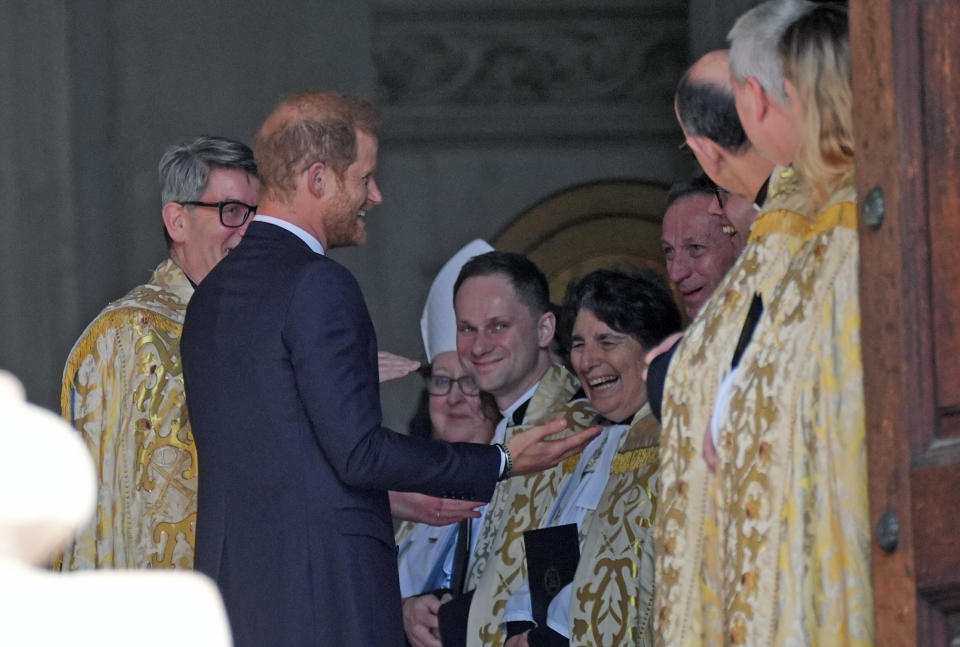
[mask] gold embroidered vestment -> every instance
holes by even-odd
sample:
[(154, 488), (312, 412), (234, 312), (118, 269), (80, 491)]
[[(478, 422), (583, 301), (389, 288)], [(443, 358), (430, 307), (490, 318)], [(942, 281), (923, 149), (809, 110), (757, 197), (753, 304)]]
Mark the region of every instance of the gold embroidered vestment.
[[(540, 527), (557, 495), (559, 486), (564, 475), (564, 463), (535, 474), (511, 478), (499, 483), (487, 508), (467, 578), (467, 590), (475, 589), (468, 620), (467, 646), (502, 645), (505, 637), (500, 627), (500, 619), (508, 599), (526, 580), (525, 558), (522, 539), (524, 531)], [(553, 366), (544, 375), (530, 402), (521, 425), (507, 428), (507, 439), (524, 430), (562, 416), (566, 418), (568, 427), (564, 435), (588, 428), (595, 415), (586, 400), (570, 401), (580, 386), (576, 378), (562, 367)]]
[(149, 281), (106, 307), (84, 332), (72, 350), (64, 371), (61, 398), (62, 415), (81, 433), (95, 463), (99, 482), (96, 515), (57, 559), (57, 569), (175, 567), (192, 569), (196, 512), (197, 456), (187, 417), (179, 351), (179, 342), (186, 306), (194, 290), (182, 271), (169, 259), (158, 265)]
[[(659, 509), (656, 520), (656, 574), (655, 615), (657, 644), (669, 647), (715, 643), (702, 641), (704, 614), (718, 607), (718, 591), (699, 585), (701, 562), (704, 557), (704, 535), (716, 533), (708, 506), (708, 493), (715, 480), (702, 457), (703, 439), (716, 399), (718, 386), (730, 368), (734, 350), (754, 294), (760, 294), (767, 305), (791, 258), (800, 247), (809, 224), (802, 212), (808, 198), (792, 169), (777, 168), (773, 174), (764, 213), (757, 216), (745, 249), (686, 330), (671, 362), (664, 389)], [(753, 337), (758, 336), (767, 319), (762, 316)]]
[(670, 432), (669, 472), (663, 474), (663, 509), (658, 524), (658, 637), (663, 645), (873, 645), (872, 603), (869, 570), (868, 518), (859, 324), (856, 211), (851, 177), (846, 184), (808, 220), (800, 243), (772, 291), (764, 293), (765, 313), (742, 359), (718, 433), (716, 473), (707, 473), (700, 455), (706, 422), (697, 410), (704, 408), (708, 417), (713, 404), (694, 406), (692, 397), (675, 389), (694, 382), (689, 363), (670, 368), (665, 426)]
[(609, 645), (648, 647), (653, 644), (654, 552), (654, 521), (657, 507), (660, 425), (653, 416), (648, 405), (644, 405), (635, 415), (630, 427), (621, 440), (602, 496), (596, 510), (586, 515), (580, 527), (581, 554), (574, 579), (569, 611), (570, 623), (570, 647), (605, 647)]

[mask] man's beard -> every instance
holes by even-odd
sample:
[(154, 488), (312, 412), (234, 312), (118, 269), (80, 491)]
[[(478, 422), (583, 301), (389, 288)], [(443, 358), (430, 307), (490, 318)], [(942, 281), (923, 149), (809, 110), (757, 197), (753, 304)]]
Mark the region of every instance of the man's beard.
[(363, 245), (366, 240), (365, 221), (366, 211), (362, 207), (350, 212), (349, 217), (342, 215), (335, 219), (327, 233), (328, 248), (355, 246)]

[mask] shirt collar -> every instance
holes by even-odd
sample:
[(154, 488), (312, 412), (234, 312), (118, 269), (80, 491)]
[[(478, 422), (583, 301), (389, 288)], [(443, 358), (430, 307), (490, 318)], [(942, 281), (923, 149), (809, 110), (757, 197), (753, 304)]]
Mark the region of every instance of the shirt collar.
[(596, 419), (596, 424), (604, 427), (613, 426), (621, 426), (630, 427), (635, 421), (639, 413), (643, 410), (643, 406), (626, 419), (619, 421), (615, 421), (605, 417), (601, 414), (597, 414)]
[(757, 210), (761, 210), (766, 200), (767, 195), (769, 187), (770, 179), (769, 175), (760, 188), (754, 200), (754, 205)]
[(278, 218), (263, 214), (258, 214), (254, 217), (254, 221), (265, 222), (277, 226), (286, 230), (300, 238), (311, 250), (320, 255), (325, 255), (325, 251), (322, 243), (308, 232), (296, 225), (288, 221)]
[(532, 387), (512, 404), (501, 412), (504, 418), (511, 421), (515, 412), (517, 412), (522, 406), (525, 412), (527, 404), (540, 384), (539, 379)]

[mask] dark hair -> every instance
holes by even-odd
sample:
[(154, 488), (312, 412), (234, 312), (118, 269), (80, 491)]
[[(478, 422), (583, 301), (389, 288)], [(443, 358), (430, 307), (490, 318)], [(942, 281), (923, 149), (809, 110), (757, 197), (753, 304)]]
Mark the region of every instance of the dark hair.
[[(258, 171), (251, 148), (241, 142), (221, 137), (203, 135), (189, 142), (182, 143), (169, 147), (162, 156), (158, 166), (158, 171), (162, 205), (171, 202), (199, 200), (207, 188), (211, 173), (218, 169), (236, 169), (241, 170), (254, 177), (258, 177)], [(173, 244), (165, 225), (163, 229), (168, 249)]]
[(598, 269), (568, 285), (563, 307), (565, 311), (564, 322), (569, 328), (566, 335), (572, 334), (572, 328), (578, 312), (584, 309), (589, 310), (614, 331), (629, 335), (639, 342), (644, 349), (650, 349), (674, 332), (681, 330), (681, 316), (665, 278), (658, 272), (648, 269), (625, 271)]
[(690, 78), (689, 69), (679, 82), (675, 95), (675, 105), (682, 128), (689, 135), (706, 137), (722, 148), (735, 154), (743, 152), (750, 147), (750, 143), (740, 121), (731, 88)]
[(695, 194), (703, 194), (713, 196), (718, 187), (708, 176), (702, 173), (698, 173), (687, 180), (680, 181), (672, 185), (669, 190), (667, 198), (666, 209), (679, 200)]
[[(575, 320), (577, 312), (570, 310), (563, 304), (553, 306), (553, 311), (556, 318), (556, 327), (551, 349), (569, 371), (575, 372), (570, 359), (570, 354), (572, 347), (572, 330)], [(572, 288), (576, 284), (577, 278), (570, 281), (567, 287), (567, 294), (569, 294)]]
[(462, 268), (455, 282), (453, 293), (455, 297), (463, 283), (469, 278), (499, 274), (507, 278), (517, 293), (519, 298), (530, 310), (535, 318), (550, 310), (549, 287), (546, 277), (536, 265), (525, 256), (511, 252), (493, 251), (471, 258)]

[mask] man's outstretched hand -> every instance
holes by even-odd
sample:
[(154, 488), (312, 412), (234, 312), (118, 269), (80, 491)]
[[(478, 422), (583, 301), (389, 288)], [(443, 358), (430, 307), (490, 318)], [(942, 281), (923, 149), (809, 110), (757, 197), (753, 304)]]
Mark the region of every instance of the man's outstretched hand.
[(389, 497), (392, 516), (399, 519), (423, 523), (436, 526), (445, 526), (467, 518), (479, 518), (480, 512), (476, 509), (486, 504), (482, 502), (475, 502), (441, 498), (412, 492), (401, 492), (389, 491)]
[(568, 426), (562, 417), (517, 434), (506, 443), (514, 462), (512, 475), (522, 475), (540, 471), (556, 465), (567, 458), (580, 452), (582, 448), (601, 432), (601, 427), (596, 426), (559, 439), (547, 438), (562, 431)]
[(378, 354), (378, 362), (379, 382), (381, 383), (403, 377), (417, 370), (420, 366), (420, 362), (398, 355), (390, 353), (381, 350)]

